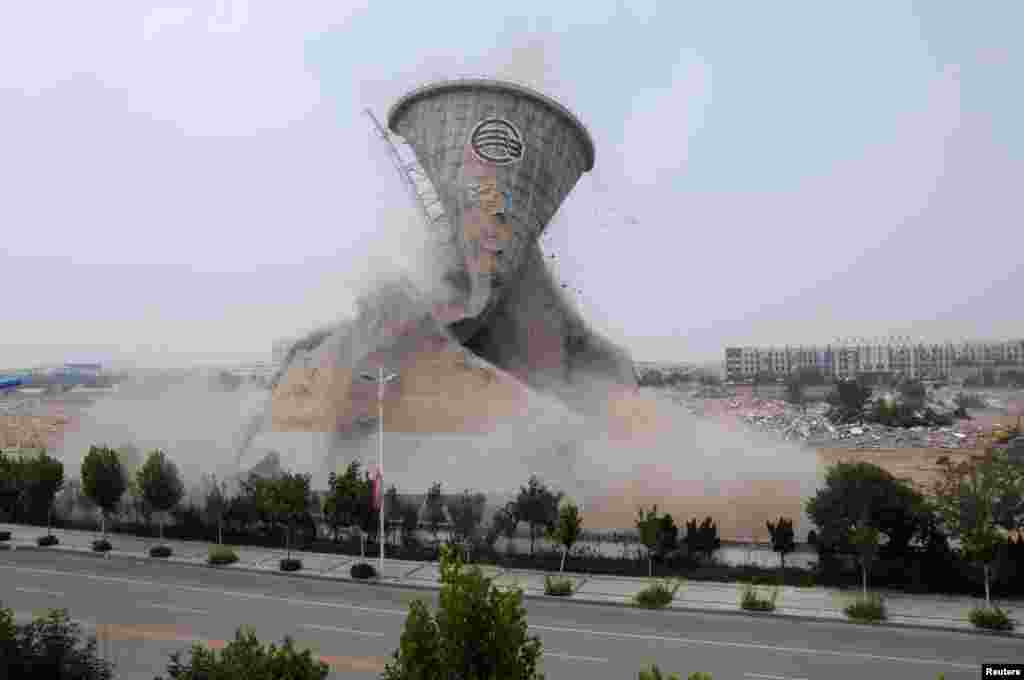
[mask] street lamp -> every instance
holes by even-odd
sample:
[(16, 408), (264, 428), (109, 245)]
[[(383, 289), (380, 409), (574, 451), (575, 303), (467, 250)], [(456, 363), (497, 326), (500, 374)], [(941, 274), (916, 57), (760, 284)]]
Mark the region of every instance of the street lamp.
[(384, 385), (395, 381), (398, 377), (397, 372), (385, 376), (383, 367), (379, 367), (378, 376), (362, 373), (361, 377), (366, 380), (378, 382), (378, 419), (379, 425), (378, 448), (378, 460), (380, 480), (379, 538), (380, 553), (379, 558), (379, 573), (383, 578), (384, 550), (384, 526), (385, 522), (384, 493), (383, 441), (384, 432), (383, 427), (383, 397)]

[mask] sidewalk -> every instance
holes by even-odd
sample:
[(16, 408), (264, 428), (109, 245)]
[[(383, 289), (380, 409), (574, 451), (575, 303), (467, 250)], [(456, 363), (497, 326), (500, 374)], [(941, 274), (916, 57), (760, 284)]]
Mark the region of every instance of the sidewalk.
[[(741, 585), (732, 583), (686, 581), (671, 604), (672, 609), (740, 613), (759, 616), (777, 616), (846, 621), (842, 608), (858, 593), (823, 587), (805, 588), (783, 587), (774, 614), (750, 614), (739, 607)], [(880, 591), (887, 601), (888, 621), (884, 624), (978, 632), (967, 619), (969, 610), (984, 603), (982, 599), (964, 596), (912, 595), (891, 591)], [(649, 583), (649, 579), (607, 576), (591, 576), (566, 572), (578, 581), (573, 601), (613, 605), (629, 604), (636, 593)], [(91, 543), (100, 533), (55, 529), (52, 533), (60, 539), (60, 545), (38, 549), (35, 539), (45, 533), (45, 528), (0, 523), (0, 530), (11, 531), (9, 546), (14, 549), (84, 552), (92, 554)], [(388, 585), (430, 589), (439, 588), (439, 569), (436, 563), (387, 559), (380, 582)], [(335, 555), (291, 551), (303, 561), (303, 569), (290, 576), (350, 581), (349, 567), (362, 559), (357, 556)], [(544, 598), (544, 572), (506, 569), (483, 564), (481, 569), (500, 586), (520, 586), (527, 597)], [(258, 547), (233, 547), (239, 556), (238, 563), (220, 568), (281, 574), (277, 562), (285, 556), (285, 551)], [(107, 534), (113, 548), (110, 557), (150, 560), (148, 549), (161, 542), (155, 538)], [(164, 543), (173, 549), (173, 556), (162, 561), (205, 566), (209, 543), (167, 540)], [(1008, 608), (1012, 617), (1021, 620), (1013, 602)], [(368, 555), (366, 560), (377, 567), (377, 555)]]

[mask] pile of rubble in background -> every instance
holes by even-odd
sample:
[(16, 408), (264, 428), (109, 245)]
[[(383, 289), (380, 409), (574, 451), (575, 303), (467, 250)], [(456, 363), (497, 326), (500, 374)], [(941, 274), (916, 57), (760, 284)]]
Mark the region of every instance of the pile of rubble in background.
[(696, 415), (715, 418), (736, 419), (758, 430), (771, 432), (788, 441), (802, 441), (818, 447), (838, 446), (844, 448), (872, 449), (907, 448), (926, 448), (973, 449), (979, 445), (979, 436), (985, 428), (969, 420), (961, 420), (949, 427), (925, 427), (899, 428), (867, 423), (833, 425), (827, 418), (828, 404), (822, 403), (809, 404), (806, 409), (779, 400), (742, 396), (727, 398), (704, 398), (695, 392), (682, 402)]

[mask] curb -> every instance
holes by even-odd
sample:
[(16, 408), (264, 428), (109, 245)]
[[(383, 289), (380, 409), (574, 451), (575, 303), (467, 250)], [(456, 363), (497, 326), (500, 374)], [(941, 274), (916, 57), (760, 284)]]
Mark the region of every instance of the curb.
[[(646, 609), (627, 602), (606, 600), (578, 599), (576, 595), (566, 597), (524, 592), (523, 596), (525, 600), (568, 602), (588, 606), (611, 607), (650, 612), (695, 613), (764, 618), (784, 619), (794, 621), (821, 623), (836, 623), (871, 628), (898, 628), (1016, 639), (1024, 638), (1024, 633), (885, 621), (874, 623), (867, 623), (836, 617), (835, 618), (795, 614), (683, 606), (674, 604), (662, 609)], [(341, 576), (328, 576), (316, 573), (288, 572), (222, 565), (199, 564), (182, 561), (178, 557), (155, 558), (148, 555), (134, 556), (123, 554), (97, 553), (81, 549), (65, 548), (61, 551), (89, 555), (99, 559), (116, 559), (155, 562), (204, 569), (241, 572), (338, 583), (373, 585), (405, 590), (438, 592), (441, 586), (398, 582), (391, 580), (372, 579), (362, 580)], [(52, 548), (34, 545), (18, 546), (20, 550), (36, 552), (53, 552)]]

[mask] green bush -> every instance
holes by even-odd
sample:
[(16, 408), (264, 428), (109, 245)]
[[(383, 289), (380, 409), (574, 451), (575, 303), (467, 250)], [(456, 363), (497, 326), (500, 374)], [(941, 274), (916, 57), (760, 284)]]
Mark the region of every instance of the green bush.
[(383, 680), (396, 680), (450, 678), (500, 678), (504, 680), (542, 680), (543, 676), (536, 671), (542, 655), (542, 644), (537, 636), (529, 636), (521, 590), (498, 590), (479, 568), (464, 570), (460, 553), (444, 545), (441, 549), (441, 589), (438, 613), (432, 614), (422, 599), (411, 603), (399, 647), (382, 675)]
[(5, 673), (4, 677), (13, 680), (23, 678), (65, 678), (79, 680), (112, 680), (114, 665), (99, 656), (95, 638), (83, 639), (81, 627), (70, 620), (66, 610), (51, 610), (46, 616), (37, 618), (32, 623), (20, 625), (14, 623), (13, 611), (0, 608), (0, 662)]
[(804, 572), (798, 573), (796, 586), (802, 588), (812, 588), (816, 586), (816, 581), (814, 576), (812, 573)]
[(279, 566), (281, 571), (291, 572), (300, 570), (302, 568), (302, 564), (301, 560), (294, 558), (286, 558), (280, 560)]
[(863, 622), (873, 622), (882, 621), (887, 618), (886, 609), (882, 596), (872, 593), (865, 597), (859, 597), (845, 607), (844, 612), (850, 619)]
[(280, 678), (288, 678), (292, 680), (326, 680), (330, 671), (329, 666), (313, 656), (309, 649), (299, 652), (290, 638), (286, 637), (282, 646), (278, 648), (272, 643), (265, 648), (257, 639), (252, 629), (240, 628), (236, 633), (235, 639), (218, 652), (197, 644), (192, 647), (190, 660), (186, 663), (181, 663), (181, 652), (173, 652), (167, 669), (169, 680), (224, 680), (238, 678), (257, 680), (270, 680)]
[(41, 547), (46, 547), (56, 545), (59, 543), (58, 537), (48, 534), (37, 538), (37, 544)]
[(568, 596), (574, 594), (574, 583), (572, 579), (568, 577), (557, 577), (545, 576), (545, 594), (555, 596)]
[(680, 580), (673, 584), (670, 579), (664, 581), (656, 581), (637, 593), (634, 597), (634, 601), (637, 606), (653, 609), (658, 609), (667, 607), (671, 603), (682, 584)]
[(994, 605), (991, 609), (984, 607), (973, 608), (969, 613), (969, 620), (975, 627), (992, 630), (1005, 631), (1012, 631), (1015, 626), (1015, 622), (1009, 617), (1008, 612)]
[(376, 569), (371, 565), (367, 563), (357, 563), (351, 567), (350, 574), (352, 578), (363, 580), (373, 578), (377, 576)]
[(212, 565), (226, 565), (236, 563), (239, 558), (236, 552), (228, 546), (218, 545), (214, 545), (209, 547), (208, 563)]
[(768, 597), (762, 597), (757, 591), (753, 584), (745, 584), (742, 590), (740, 604), (743, 610), (767, 612), (774, 611), (776, 607), (776, 602), (780, 591), (778, 587), (772, 588)]
[(93, 540), (92, 546), (92, 550), (96, 552), (107, 552), (112, 550), (112, 545), (108, 540), (104, 539)]
[(151, 548), (150, 547), (149, 554), (151, 557), (160, 558), (165, 558), (170, 557), (172, 553), (172, 549), (168, 546), (164, 545), (158, 545)]

